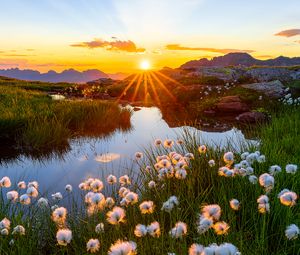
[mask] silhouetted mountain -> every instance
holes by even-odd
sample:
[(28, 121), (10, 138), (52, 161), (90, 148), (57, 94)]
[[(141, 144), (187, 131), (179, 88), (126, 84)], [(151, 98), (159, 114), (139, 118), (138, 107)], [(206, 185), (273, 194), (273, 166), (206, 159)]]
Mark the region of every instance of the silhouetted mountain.
[(13, 78), (24, 80), (36, 81), (53, 82), (62, 82), (79, 83), (83, 83), (101, 78), (109, 78), (109, 75), (99, 70), (95, 69), (88, 70), (80, 72), (73, 69), (65, 70), (60, 73), (54, 72), (56, 71), (51, 70), (46, 73), (41, 73), (37, 71), (28, 69), (26, 70), (21, 70), (17, 68), (11, 68), (13, 69), (0, 70), (0, 75)]
[(300, 57), (296, 57), (292, 58), (281, 56), (274, 59), (262, 60), (256, 59), (247, 53), (230, 53), (223, 56), (215, 57), (210, 60), (203, 58), (199, 60), (195, 60), (189, 61), (179, 67), (182, 69), (197, 68), (197, 67), (206, 66), (210, 67), (215, 66), (219, 67), (232, 66), (247, 66), (247, 67), (256, 65), (263, 66), (289, 66), (300, 65)]

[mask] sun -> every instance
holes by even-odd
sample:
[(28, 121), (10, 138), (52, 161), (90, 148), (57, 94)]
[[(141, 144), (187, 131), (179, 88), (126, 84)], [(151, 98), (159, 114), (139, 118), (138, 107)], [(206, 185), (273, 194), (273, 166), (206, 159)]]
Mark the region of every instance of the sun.
[(149, 60), (142, 60), (140, 63), (140, 69), (145, 70), (145, 71), (150, 69), (151, 68), (151, 64), (150, 64)]

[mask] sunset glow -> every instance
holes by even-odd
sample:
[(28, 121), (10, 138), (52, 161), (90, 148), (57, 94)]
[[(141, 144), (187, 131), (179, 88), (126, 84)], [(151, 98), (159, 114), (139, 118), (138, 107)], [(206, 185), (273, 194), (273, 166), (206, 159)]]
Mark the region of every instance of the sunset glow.
[(141, 69), (146, 71), (147, 70), (151, 69), (151, 65), (149, 61), (147, 60), (143, 60), (142, 62), (141, 60), (140, 67)]

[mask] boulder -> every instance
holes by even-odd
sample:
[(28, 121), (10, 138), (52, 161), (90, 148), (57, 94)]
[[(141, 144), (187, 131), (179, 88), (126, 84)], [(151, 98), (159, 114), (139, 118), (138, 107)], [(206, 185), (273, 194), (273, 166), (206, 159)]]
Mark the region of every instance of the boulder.
[(249, 111), (249, 107), (244, 103), (241, 100), (239, 96), (225, 96), (227, 97), (222, 97), (218, 103), (216, 104), (216, 108), (218, 112), (231, 113), (238, 113), (245, 112)]
[(257, 123), (266, 121), (268, 117), (267, 116), (267, 115), (261, 112), (246, 112), (237, 116), (236, 119), (237, 120), (241, 123)]
[(264, 82), (271, 81), (275, 80), (288, 81), (292, 79), (292, 75), (296, 72), (286, 68), (272, 67), (265, 67), (261, 68), (255, 68), (251, 69), (246, 72), (246, 75), (251, 77), (251, 78), (256, 80), (260, 82)]
[(267, 82), (255, 83), (249, 84), (245, 84), (241, 85), (242, 87), (255, 90), (256, 91), (263, 93), (268, 96), (274, 98), (281, 98), (284, 93), (284, 87), (282, 83), (278, 80), (274, 80), (276, 81)]

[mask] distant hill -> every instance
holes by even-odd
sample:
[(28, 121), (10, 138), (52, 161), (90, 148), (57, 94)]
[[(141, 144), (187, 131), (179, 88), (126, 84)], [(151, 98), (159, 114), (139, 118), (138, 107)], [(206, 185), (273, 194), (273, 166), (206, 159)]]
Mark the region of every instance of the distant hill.
[(281, 56), (274, 59), (262, 60), (257, 59), (253, 57), (247, 53), (230, 53), (223, 56), (215, 57), (210, 60), (203, 58), (199, 60), (195, 60), (189, 61), (179, 67), (182, 69), (185, 69), (201, 67), (201, 66), (214, 67), (237, 66), (246, 66), (248, 67), (256, 65), (263, 66), (289, 66), (300, 65), (300, 57), (296, 57), (292, 58)]
[(128, 75), (120, 73), (114, 74), (107, 74), (101, 71), (96, 69), (92, 69), (80, 72), (76, 70), (72, 69), (65, 70), (59, 73), (55, 71), (51, 70), (46, 73), (41, 73), (38, 71), (29, 69), (23, 70), (16, 68), (10, 69), (4, 69), (0, 70), (0, 75), (12, 78), (31, 81), (35, 81), (52, 82), (54, 83), (59, 82), (80, 83), (84, 83), (102, 78), (122, 79)]

